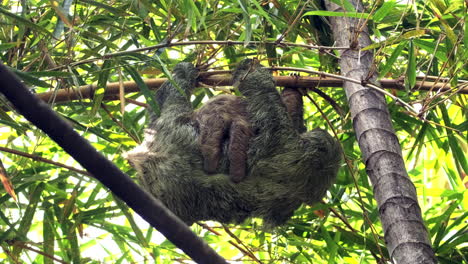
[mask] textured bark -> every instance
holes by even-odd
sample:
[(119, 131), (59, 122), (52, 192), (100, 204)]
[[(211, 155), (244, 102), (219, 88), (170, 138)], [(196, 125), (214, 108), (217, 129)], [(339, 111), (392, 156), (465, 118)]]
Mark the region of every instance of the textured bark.
[[(392, 126), (390, 117), (384, 96), (378, 92), (350, 82), (345, 82), (344, 87), (347, 95), (357, 140), (361, 149), (367, 172), (374, 187), (374, 196), (377, 201), (387, 247), (392, 260), (399, 264), (404, 263), (413, 264), (437, 262), (421, 215), (421, 210), (418, 204), (416, 190), (406, 171), (399, 143)], [(373, 63), (373, 53), (369, 51), (360, 52), (359, 49), (371, 44), (367, 27), (360, 24), (358, 19), (339, 17), (330, 17), (334, 38), (337, 46), (346, 46), (355, 47), (341, 52), (341, 75), (356, 79), (367, 79)], [(326, 6), (329, 11), (338, 11), (345, 12), (342, 8), (326, 0)], [(362, 3), (358, 0), (350, 0), (359, 12), (362, 12)], [(376, 77), (374, 73), (369, 80), (374, 81)], [(358, 30), (362, 30), (356, 39)]]

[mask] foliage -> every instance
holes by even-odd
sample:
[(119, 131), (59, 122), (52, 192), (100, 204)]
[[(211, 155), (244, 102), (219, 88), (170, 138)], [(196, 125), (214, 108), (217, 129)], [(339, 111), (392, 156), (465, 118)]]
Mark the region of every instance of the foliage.
[[(129, 175), (136, 175), (121, 155), (140, 141), (145, 121), (145, 109), (134, 104), (131, 100), (146, 101), (155, 109), (142, 79), (166, 75), (179, 60), (210, 64), (213, 69), (229, 69), (246, 56), (258, 57), (265, 64), (314, 69), (338, 74), (335, 49), (308, 49), (299, 46), (273, 45), (278, 40), (293, 43), (332, 46), (331, 35), (325, 16), (342, 15), (361, 18), (370, 28), (375, 44), (368, 48), (376, 52), (375, 67), (382, 78), (397, 79), (404, 75), (406, 90), (390, 92), (418, 110), (418, 115), (409, 112), (390, 99), (389, 106), (407, 163), (408, 172), (417, 187), (421, 209), (440, 263), (468, 263), (468, 188), (467, 97), (456, 92), (467, 86), (468, 32), (467, 4), (461, 0), (417, 1), (408, 5), (403, 1), (371, 1), (366, 3), (366, 12), (360, 15), (324, 12), (318, 1), (244, 1), (189, 1), (185, 0), (159, 1), (103, 1), (85, 0), (72, 2), (4, 0), (0, 9), (0, 59), (13, 68), (35, 93), (75, 88), (96, 82), (100, 88), (92, 98), (51, 105), (102, 153)], [(0, 261), (14, 263), (98, 263), (156, 262), (160, 263), (189, 262), (187, 257), (142, 220), (98, 182), (81, 170), (77, 164), (50, 139), (8, 108), (5, 102), (0, 110), (1, 148), (0, 158), (6, 171), (1, 173), (3, 185), (0, 200)], [(322, 89), (345, 114), (340, 115), (324, 97), (311, 93), (314, 102), (306, 101), (308, 129), (320, 126), (336, 132), (342, 144), (347, 161), (341, 170), (338, 181), (322, 204), (300, 208), (288, 224), (271, 232), (259, 229), (259, 220), (253, 219), (241, 225), (224, 226), (211, 222), (192, 226), (193, 230), (223, 256), (234, 263), (375, 263), (378, 259), (387, 257), (372, 188), (361, 162), (343, 89)], [(126, 95), (127, 101), (108, 101), (104, 95), (105, 83), (131, 79), (140, 84), (141, 92)], [(425, 76), (425, 81), (445, 80), (454, 88), (448, 92), (424, 92), (413, 88), (418, 76)], [(182, 45), (143, 49), (160, 44), (201, 40), (240, 41), (245, 45)], [(200, 89), (194, 98), (195, 107), (218, 91)]]

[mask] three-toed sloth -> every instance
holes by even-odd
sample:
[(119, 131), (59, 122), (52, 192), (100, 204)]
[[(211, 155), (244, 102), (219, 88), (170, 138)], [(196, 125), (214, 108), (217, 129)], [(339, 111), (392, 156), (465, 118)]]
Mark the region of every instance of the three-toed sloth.
[(191, 63), (179, 63), (174, 69), (173, 78), (178, 87), (167, 81), (156, 93), (155, 98), (161, 109), (160, 117), (151, 116), (142, 144), (127, 154), (127, 158), (136, 169), (144, 187), (189, 225), (199, 220), (214, 220), (224, 223), (239, 223), (250, 217), (263, 218), (265, 226), (277, 226), (285, 223), (302, 203), (311, 204), (320, 201), (336, 177), (340, 161), (340, 151), (338, 142), (321, 128), (305, 132), (301, 95), (295, 89), (285, 89), (282, 94), (283, 100), (277, 91), (272, 75), (256, 61), (247, 59), (240, 63), (233, 75), (233, 82), (244, 97), (226, 95), (214, 98), (197, 111), (193, 110), (189, 98), (195, 87), (198, 71)]

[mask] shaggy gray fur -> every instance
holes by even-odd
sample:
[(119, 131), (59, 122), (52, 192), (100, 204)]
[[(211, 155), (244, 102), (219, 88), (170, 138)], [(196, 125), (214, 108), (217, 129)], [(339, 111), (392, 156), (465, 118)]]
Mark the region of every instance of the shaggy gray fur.
[[(190, 225), (194, 222), (202, 220), (214, 220), (224, 223), (239, 223), (250, 217), (258, 217), (263, 219), (266, 226), (274, 227), (285, 223), (302, 203), (311, 204), (320, 201), (335, 178), (339, 167), (340, 157), (339, 145), (336, 140), (323, 130), (318, 129), (300, 134), (296, 131), (277, 90), (271, 74), (255, 61), (245, 60), (238, 67), (233, 76), (234, 82), (247, 101), (247, 110), (255, 133), (249, 144), (247, 166), (247, 176), (239, 183), (233, 183), (225, 173), (208, 174), (203, 171), (203, 160), (198, 139), (199, 135), (193, 120), (193, 110), (188, 97), (194, 89), (198, 72), (190, 63), (179, 63), (174, 70), (174, 80), (186, 94), (182, 95), (170, 82), (166, 82), (156, 93), (156, 99), (161, 108), (161, 117), (152, 117), (145, 132), (145, 138), (142, 144), (126, 155), (137, 170), (143, 185), (149, 191), (185, 222)], [(228, 159), (225, 153), (220, 162), (227, 165)]]

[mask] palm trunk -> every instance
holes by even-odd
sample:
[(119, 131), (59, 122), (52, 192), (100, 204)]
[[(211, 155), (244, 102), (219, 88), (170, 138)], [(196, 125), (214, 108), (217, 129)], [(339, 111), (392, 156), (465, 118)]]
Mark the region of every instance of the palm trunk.
[[(344, 87), (347, 95), (355, 131), (365, 164), (367, 172), (373, 185), (382, 223), (385, 239), (390, 257), (396, 263), (400, 264), (437, 263), (421, 214), (421, 210), (418, 204), (416, 190), (406, 171), (398, 139), (394, 132), (384, 96), (376, 91), (355, 83), (345, 82)], [(342, 75), (353, 79), (374, 81), (376, 76), (371, 67), (374, 63), (372, 51), (359, 51), (371, 43), (366, 25), (362, 24), (363, 20), (343, 17), (329, 17), (336, 46), (349, 46), (350, 49), (341, 51), (340, 67)], [(344, 12), (344, 9), (326, 0), (326, 10)], [(358, 12), (363, 12), (362, 3), (358, 0), (350, 0)]]

